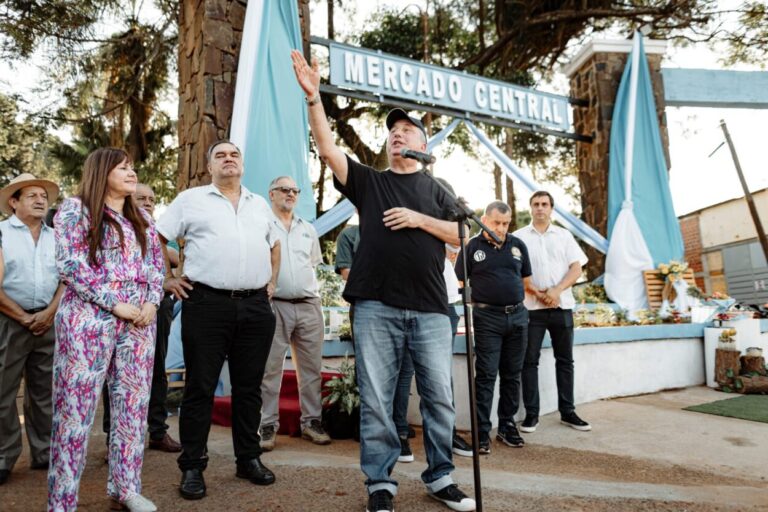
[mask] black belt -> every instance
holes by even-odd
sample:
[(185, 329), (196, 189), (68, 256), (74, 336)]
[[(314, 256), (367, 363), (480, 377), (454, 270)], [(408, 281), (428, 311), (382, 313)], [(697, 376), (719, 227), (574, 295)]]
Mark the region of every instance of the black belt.
[(268, 292), (266, 286), (259, 289), (242, 289), (230, 290), (214, 288), (199, 282), (194, 282), (192, 285), (205, 291), (229, 297), (229, 298), (239, 300), (250, 296)]
[(525, 306), (523, 302), (512, 305), (501, 306), (488, 304), (483, 303), (473, 302), (473, 306), (480, 309), (485, 309), (491, 311), (503, 313), (510, 314)]
[(27, 310), (23, 310), (27, 313), (30, 314), (34, 314), (42, 311), (46, 309), (49, 306), (45, 306), (43, 307), (35, 308)]
[(272, 300), (275, 301), (279, 301), (294, 304), (309, 302), (316, 297), (306, 297), (290, 299), (281, 298), (275, 297), (273, 295)]

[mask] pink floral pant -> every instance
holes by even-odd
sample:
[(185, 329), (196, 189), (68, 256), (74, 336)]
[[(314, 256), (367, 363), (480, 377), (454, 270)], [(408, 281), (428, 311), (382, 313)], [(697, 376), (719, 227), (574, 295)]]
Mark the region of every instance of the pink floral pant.
[[(153, 367), (155, 340), (155, 324), (142, 328), (137, 328), (91, 303), (83, 301), (68, 289), (63, 298), (56, 317), (56, 347), (54, 360), (53, 423), (48, 482), (48, 510), (52, 512), (68, 511), (77, 509), (79, 484), (85, 464), (88, 438), (105, 378), (110, 391), (112, 423), (110, 432), (108, 494), (122, 501), (140, 493), (148, 399)], [(135, 302), (125, 296), (125, 302)]]

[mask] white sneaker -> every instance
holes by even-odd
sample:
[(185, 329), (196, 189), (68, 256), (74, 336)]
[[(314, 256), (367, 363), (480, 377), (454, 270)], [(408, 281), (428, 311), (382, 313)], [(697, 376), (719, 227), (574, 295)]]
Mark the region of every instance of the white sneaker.
[(153, 502), (138, 494), (137, 494), (122, 502), (112, 497), (111, 510), (127, 510), (131, 512), (156, 512), (157, 508)]

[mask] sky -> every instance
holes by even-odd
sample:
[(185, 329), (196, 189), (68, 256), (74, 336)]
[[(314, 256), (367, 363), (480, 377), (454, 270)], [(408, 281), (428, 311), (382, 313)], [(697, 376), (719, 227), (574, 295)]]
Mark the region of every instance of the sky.
[[(768, 164), (765, 128), (768, 124), (768, 110), (693, 108), (666, 108), (671, 161), (670, 186), (676, 213), (680, 215), (726, 200), (743, 195), (727, 146), (722, 147), (711, 157), (707, 156), (724, 140), (719, 124), (721, 119), (725, 120), (731, 133), (749, 188), (753, 191), (768, 187)], [(455, 151), (449, 155), (443, 146), (434, 151), (439, 161), (435, 166), (435, 174), (446, 178), (474, 208), (482, 207), (493, 199), (491, 168), (494, 162), (483, 148), (479, 150), (479, 158), (471, 158), (460, 151)], [(363, 26), (373, 11), (385, 5), (416, 12), (425, 5), (426, 1), (390, 0), (369, 0), (352, 4), (354, 13), (336, 11), (336, 30), (352, 32)], [(696, 68), (725, 69), (718, 61), (719, 56), (703, 45), (693, 45), (686, 48), (669, 47), (662, 66)], [(11, 68), (0, 60), (0, 92), (23, 92), (29, 99), (29, 92), (36, 84), (40, 73), (34, 65), (22, 65)], [(326, 2), (312, 2), (312, 34), (326, 37)], [(540, 84), (539, 89), (568, 95), (567, 78), (561, 73), (556, 73), (552, 83)], [(381, 128), (361, 126), (361, 135), (367, 143), (374, 145), (382, 143), (385, 136)], [(578, 211), (579, 203), (569, 197), (556, 185), (546, 185), (559, 201)], [(175, 117), (176, 105), (168, 105), (165, 110)], [(332, 195), (326, 198), (326, 208), (333, 204), (336, 198)], [(316, 178), (320, 164), (315, 161), (312, 172)], [(518, 200), (520, 209), (527, 206), (524, 196)], [(758, 68), (743, 65), (732, 69), (753, 70)], [(67, 133), (57, 133), (65, 138)]]

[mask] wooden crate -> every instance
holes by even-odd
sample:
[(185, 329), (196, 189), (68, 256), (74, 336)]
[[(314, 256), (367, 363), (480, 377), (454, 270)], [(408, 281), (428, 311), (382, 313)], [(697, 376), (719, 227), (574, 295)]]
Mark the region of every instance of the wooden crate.
[[(168, 389), (180, 388), (184, 388), (186, 379), (186, 368), (180, 368), (178, 369), (170, 369), (166, 370), (166, 374), (168, 379)], [(180, 375), (182, 380), (171, 380), (174, 375)]]
[[(662, 292), (664, 288), (665, 282), (659, 275), (658, 270), (648, 270), (643, 272), (646, 292), (650, 308), (654, 310), (660, 308), (662, 301)], [(684, 272), (683, 277), (688, 283), (691, 286), (696, 286), (693, 269), (689, 269)]]

